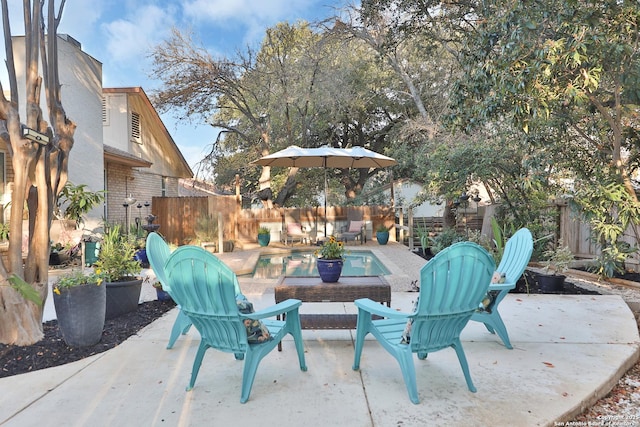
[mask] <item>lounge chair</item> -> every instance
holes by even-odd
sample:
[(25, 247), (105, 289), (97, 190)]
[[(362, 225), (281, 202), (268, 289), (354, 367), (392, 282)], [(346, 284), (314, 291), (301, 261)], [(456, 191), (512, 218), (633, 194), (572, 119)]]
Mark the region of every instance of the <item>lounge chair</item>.
[(284, 239), (285, 246), (286, 244), (287, 246), (290, 240), (292, 246), (294, 241), (294, 240), (298, 240), (302, 243), (308, 243), (309, 239), (309, 233), (305, 231), (304, 227), (299, 223), (287, 223)]
[[(180, 305), (182, 311), (191, 321), (200, 334), (201, 340), (193, 364), (190, 381), (187, 390), (191, 390), (195, 383), (205, 352), (210, 348), (234, 354), (237, 360), (245, 359), (242, 380), (241, 403), (245, 403), (249, 397), (258, 366), (263, 357), (273, 350), (288, 333), (293, 336), (297, 351), (300, 370), (307, 371), (306, 367), (299, 314), (300, 300), (290, 299), (260, 311), (240, 311), (247, 307), (246, 300), (237, 301), (236, 276), (230, 270), (222, 268), (214, 255), (197, 246), (181, 246), (170, 255), (165, 266), (165, 271), (172, 298)], [(285, 314), (285, 321), (265, 319)]]
[(339, 236), (340, 240), (347, 241), (352, 240), (356, 241), (359, 240), (361, 244), (366, 243), (366, 221), (350, 221), (347, 227), (343, 227)]
[[(164, 290), (171, 296), (171, 291), (167, 279), (164, 267), (170, 254), (170, 248), (159, 234), (152, 232), (147, 235), (146, 244), (147, 255), (151, 267)], [(171, 350), (180, 335), (185, 335), (189, 330), (192, 324), (189, 318), (178, 308), (178, 313), (171, 332), (169, 341), (166, 348)], [(245, 299), (245, 297), (241, 294), (239, 284), (236, 277), (234, 284), (236, 289), (237, 299)], [(234, 274), (231, 270), (217, 258), (215, 258), (218, 264), (219, 268), (228, 270), (228, 274)]]
[[(152, 232), (148, 234), (145, 247), (150, 265), (158, 280), (162, 284), (163, 290), (171, 295), (170, 288), (165, 273), (164, 266), (170, 254), (170, 248), (159, 234)], [(186, 315), (178, 308), (179, 311), (171, 331), (170, 338), (166, 348), (171, 349), (180, 335), (186, 334), (189, 330), (192, 324)]]
[[(419, 403), (413, 357), (413, 353), (417, 353), (419, 359), (425, 359), (428, 353), (452, 347), (456, 353), (470, 391), (476, 391), (470, 376), (468, 364), (459, 336), (486, 293), (495, 269), (495, 262), (489, 253), (477, 244), (469, 242), (462, 242), (453, 245), (440, 252), (421, 269), (420, 280), (420, 294), (412, 313), (403, 313), (384, 306), (370, 299), (357, 299), (354, 304), (358, 307), (358, 315), (353, 369), (358, 371), (366, 335), (371, 333), (379, 342), (399, 363), (410, 399), (415, 404)], [(384, 317), (384, 319), (374, 320), (375, 315)]]
[(511, 289), (515, 288), (517, 282), (520, 278), (529, 262), (533, 249), (533, 239), (530, 231), (526, 228), (521, 228), (507, 241), (501, 261), (496, 271), (505, 275), (504, 283), (492, 283), (489, 288), (485, 301), (473, 315), (471, 320), (475, 321), (482, 322), (490, 333), (498, 335), (507, 349), (513, 348), (509, 338), (507, 330), (498, 310), (500, 303)]

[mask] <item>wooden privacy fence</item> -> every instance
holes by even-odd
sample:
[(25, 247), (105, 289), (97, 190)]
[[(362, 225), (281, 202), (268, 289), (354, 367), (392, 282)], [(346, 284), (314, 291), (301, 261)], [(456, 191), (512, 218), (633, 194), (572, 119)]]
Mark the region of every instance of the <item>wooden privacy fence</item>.
[(379, 224), (384, 224), (392, 229), (394, 222), (393, 210), (386, 206), (327, 207), (326, 215), (323, 207), (258, 209), (242, 209), (239, 199), (235, 196), (211, 196), (209, 197), (153, 197), (152, 202), (152, 213), (157, 216), (155, 223), (160, 225), (159, 231), (169, 243), (177, 245), (194, 243), (196, 239), (195, 226), (202, 215), (222, 216), (224, 240), (232, 240), (238, 242), (257, 242), (257, 229), (263, 225), (271, 229), (272, 239), (280, 240), (282, 230), (291, 222), (301, 223), (313, 237), (323, 235), (325, 219), (327, 223), (327, 234), (339, 233), (342, 226), (346, 226), (349, 220), (363, 220), (367, 222), (367, 231), (369, 238)]
[(152, 197), (152, 213), (157, 216), (155, 223), (160, 225), (159, 231), (169, 243), (180, 245), (194, 243), (196, 238), (195, 227), (199, 218), (206, 215), (221, 216), (223, 225), (222, 232), (225, 240), (236, 240), (233, 236), (237, 236), (237, 213), (240, 208), (236, 196), (218, 196), (214, 197)]
[[(160, 225), (159, 232), (171, 243), (177, 245), (195, 243), (195, 225), (199, 217), (207, 214), (222, 218), (224, 240), (232, 240), (238, 242), (257, 242), (257, 230), (261, 225), (270, 228), (273, 240), (281, 240), (281, 233), (288, 223), (295, 222), (300, 223), (309, 231), (312, 237), (323, 235), (325, 219), (327, 223), (327, 234), (337, 234), (351, 220), (364, 220), (367, 224), (367, 238), (370, 239), (379, 225), (383, 224), (391, 229), (392, 240), (395, 239), (395, 217), (392, 207), (385, 206), (327, 207), (326, 215), (323, 207), (259, 209), (241, 209), (240, 199), (235, 196), (212, 196), (208, 197), (153, 197), (152, 202), (152, 213), (157, 216), (155, 223)], [(591, 233), (589, 225), (579, 220), (565, 204), (552, 205), (556, 212), (555, 218), (558, 223), (559, 235), (577, 258), (595, 258), (599, 253), (597, 246), (591, 241)], [(488, 208), (479, 215), (469, 215), (465, 226), (458, 223), (458, 231), (483, 229), (483, 233), (490, 235), (489, 218), (484, 218), (482, 213), (489, 217), (494, 210)], [(441, 229), (442, 217), (430, 218), (414, 218), (417, 224), (436, 232)], [(637, 246), (637, 225), (631, 225), (624, 234), (623, 239), (633, 247)], [(400, 241), (411, 247), (420, 243), (414, 226), (411, 239), (405, 222), (406, 234)], [(637, 269), (640, 265), (640, 256), (635, 254), (627, 260), (627, 267)]]

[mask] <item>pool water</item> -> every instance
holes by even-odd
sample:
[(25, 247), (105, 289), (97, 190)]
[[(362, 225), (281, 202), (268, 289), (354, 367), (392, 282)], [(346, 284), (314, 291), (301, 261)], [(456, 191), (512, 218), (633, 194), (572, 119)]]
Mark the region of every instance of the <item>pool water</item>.
[[(261, 255), (251, 276), (254, 278), (271, 279), (275, 279), (282, 275), (293, 276), (319, 277), (316, 265), (316, 257), (313, 251), (302, 251), (285, 254), (267, 254)], [(384, 266), (372, 252), (368, 251), (352, 251), (345, 255), (345, 260), (341, 276), (373, 276), (386, 275), (390, 274), (389, 270)]]

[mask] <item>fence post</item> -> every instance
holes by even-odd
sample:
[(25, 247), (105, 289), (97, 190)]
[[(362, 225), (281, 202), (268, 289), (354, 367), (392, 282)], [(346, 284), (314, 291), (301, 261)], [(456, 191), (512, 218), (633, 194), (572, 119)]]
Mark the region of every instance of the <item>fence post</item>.
[(222, 212), (218, 212), (218, 250), (219, 254), (224, 252), (223, 243), (223, 234), (224, 224)]

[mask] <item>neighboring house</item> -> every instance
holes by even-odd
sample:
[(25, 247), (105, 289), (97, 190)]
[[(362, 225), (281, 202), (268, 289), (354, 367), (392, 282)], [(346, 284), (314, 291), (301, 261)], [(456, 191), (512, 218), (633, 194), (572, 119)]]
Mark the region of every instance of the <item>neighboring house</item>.
[[(444, 210), (444, 205), (435, 205), (426, 201), (416, 205), (415, 197), (422, 192), (423, 185), (410, 179), (402, 178), (404, 179), (393, 180), (394, 200), (395, 208), (403, 208), (406, 214), (409, 208), (413, 208), (413, 217), (442, 217)], [(360, 195), (367, 205), (376, 204), (391, 204), (391, 184), (386, 184), (377, 188), (374, 190)]]
[(229, 195), (216, 189), (215, 185), (204, 181), (188, 178), (180, 179), (179, 182), (178, 195), (186, 197), (214, 196), (223, 195)]
[[(68, 117), (76, 123), (77, 127), (69, 161), (69, 181), (75, 184), (86, 184), (90, 191), (107, 190), (105, 205), (95, 209), (88, 216), (86, 228), (91, 229), (100, 227), (105, 219), (108, 223), (135, 224), (135, 218), (144, 217), (153, 212), (153, 206), (145, 206), (146, 202), (151, 203), (153, 196), (178, 196), (179, 178), (192, 178), (193, 173), (144, 91), (141, 87), (119, 88), (102, 88), (102, 63), (82, 51), (80, 42), (65, 34), (59, 36), (58, 51), (62, 102)], [(13, 42), (20, 99), (25, 99), (24, 88), (24, 36), (13, 37)], [(12, 179), (12, 169), (4, 148), (0, 147), (0, 204), (9, 200), (7, 185)], [(137, 200), (127, 209), (123, 205), (128, 196)], [(48, 120), (46, 108), (43, 108), (44, 119)], [(41, 105), (45, 105), (43, 89)]]

